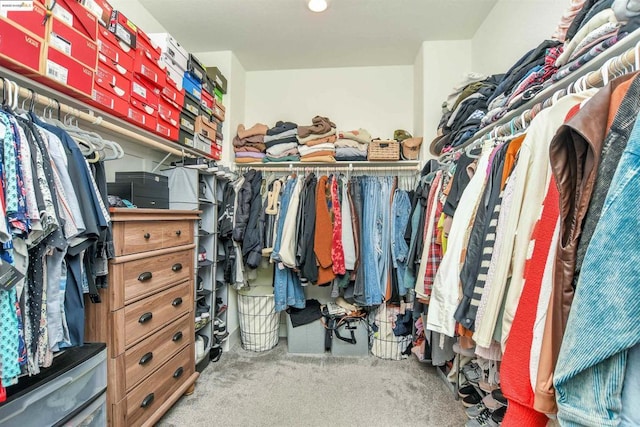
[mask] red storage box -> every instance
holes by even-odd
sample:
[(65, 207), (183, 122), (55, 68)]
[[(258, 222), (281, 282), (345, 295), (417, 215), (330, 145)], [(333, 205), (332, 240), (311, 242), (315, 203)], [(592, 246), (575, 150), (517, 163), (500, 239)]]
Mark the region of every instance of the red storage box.
[(146, 85), (145, 82), (136, 76), (135, 75), (131, 83), (131, 105), (150, 115), (157, 115), (159, 99), (158, 93), (152, 88)]
[(221, 160), (222, 155), (222, 151), (219, 145), (215, 144), (211, 144), (211, 157), (216, 160)]
[(166, 78), (166, 83), (162, 89), (161, 96), (165, 99), (174, 103), (177, 107), (181, 109), (184, 105), (184, 101), (185, 93), (183, 89), (178, 89), (174, 82), (170, 79)]
[(159, 101), (158, 108), (158, 117), (159, 121), (164, 121), (170, 124), (175, 127), (179, 127), (180, 117), (181, 113), (181, 109), (177, 108), (174, 104), (166, 100), (161, 97)]
[(166, 85), (166, 71), (159, 66), (159, 64), (148, 57), (146, 51), (143, 49), (139, 49), (136, 54), (134, 60), (134, 69), (133, 67), (134, 74), (141, 76), (154, 85), (161, 88)]
[(214, 110), (214, 97), (209, 93), (204, 90), (203, 89), (202, 94), (201, 101), (204, 106), (210, 110)]
[(134, 106), (129, 106), (128, 110), (127, 119), (130, 122), (150, 131), (155, 132), (157, 131), (157, 117), (151, 114), (148, 114), (144, 111), (140, 110)]
[[(52, 10), (53, 15), (58, 19), (90, 39), (95, 42), (97, 40), (98, 28), (98, 19), (95, 15), (76, 0), (57, 0)], [(53, 0), (49, 0), (49, 6), (50, 8)]]
[(160, 63), (161, 54), (161, 50), (149, 37), (145, 32), (138, 28), (137, 39), (137, 44), (136, 49), (139, 51), (144, 51), (149, 59), (156, 63)]
[(96, 16), (100, 24), (105, 27), (109, 26), (111, 15), (113, 8), (106, 0), (81, 0), (81, 3), (90, 11)]
[(95, 83), (103, 89), (119, 97), (128, 104), (130, 100), (131, 85), (131, 81), (111, 68), (101, 63), (98, 66), (95, 76)]
[(26, 7), (22, 9), (0, 10), (0, 16), (16, 24), (16, 26), (30, 32), (35, 36), (41, 39), (46, 39), (46, 24), (45, 20), (46, 14), (46, 9), (43, 4), (34, 1), (32, 7)]
[(68, 94), (76, 95), (80, 94), (82, 99), (91, 98), (93, 94), (94, 76), (94, 70), (52, 47), (47, 47), (47, 55), (42, 76), (36, 77), (36, 79), (54, 87)]
[[(114, 35), (104, 28), (101, 28), (98, 37), (99, 54), (98, 54), (99, 62), (109, 66), (110, 67), (120, 74), (130, 79), (131, 79), (133, 75), (132, 71), (134, 63), (132, 53), (135, 53), (129, 47), (119, 42)], [(122, 49), (124, 45), (126, 49)]]
[(102, 88), (102, 87), (95, 85), (92, 98), (88, 103), (115, 116), (122, 118), (127, 118), (129, 107), (129, 105), (127, 101), (111, 92)]
[(156, 133), (163, 137), (164, 137), (172, 141), (177, 142), (179, 138), (179, 127), (172, 126), (168, 123), (158, 119), (156, 129)]
[(98, 47), (96, 42), (91, 40), (80, 32), (65, 23), (56, 16), (51, 18), (52, 21), (49, 34), (47, 39), (49, 48), (53, 47), (58, 50), (80, 62), (95, 71), (97, 65), (98, 55)]
[(0, 50), (0, 65), (19, 72), (34, 73), (40, 73), (42, 64), (41, 58), (43, 58), (45, 46), (43, 40), (19, 27), (16, 23), (0, 18)]

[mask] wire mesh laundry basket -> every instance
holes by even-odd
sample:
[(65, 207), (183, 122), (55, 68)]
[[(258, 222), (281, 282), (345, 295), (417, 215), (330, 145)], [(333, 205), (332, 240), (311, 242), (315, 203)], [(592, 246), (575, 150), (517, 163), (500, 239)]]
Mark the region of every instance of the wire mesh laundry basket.
[(398, 336), (395, 332), (398, 332), (398, 315), (402, 313), (400, 307), (387, 306), (384, 302), (378, 309), (375, 314), (373, 322), (373, 328), (374, 332), (371, 353), (375, 356), (381, 359), (392, 360), (400, 360), (407, 357), (406, 353), (407, 347), (411, 344), (412, 340), (411, 334)]
[(261, 352), (269, 350), (277, 345), (279, 337), (279, 314), (275, 310), (275, 301), (272, 287), (266, 286), (255, 286), (241, 289), (238, 293), (238, 307), (239, 323), (241, 334), (241, 341), (243, 349), (256, 352)]

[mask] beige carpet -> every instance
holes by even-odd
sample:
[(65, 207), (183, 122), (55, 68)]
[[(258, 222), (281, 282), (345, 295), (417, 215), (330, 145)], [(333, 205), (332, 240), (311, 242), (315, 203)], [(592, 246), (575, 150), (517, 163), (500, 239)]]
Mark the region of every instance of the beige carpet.
[(460, 402), (456, 401), (433, 367), (419, 363), (414, 357), (400, 361), (384, 361), (373, 356), (362, 358), (288, 355), (286, 348), (286, 340), (282, 338), (274, 350), (262, 353), (247, 352), (238, 347), (223, 355), (219, 362), (210, 364), (197, 381), (194, 394), (182, 397), (157, 425), (165, 427), (228, 426), (319, 426), (354, 427), (401, 426), (444, 427), (463, 426), (467, 420)]

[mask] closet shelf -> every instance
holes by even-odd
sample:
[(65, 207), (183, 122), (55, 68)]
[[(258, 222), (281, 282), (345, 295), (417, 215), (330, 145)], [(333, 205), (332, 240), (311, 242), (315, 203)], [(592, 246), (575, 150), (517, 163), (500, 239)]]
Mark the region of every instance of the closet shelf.
[(211, 323), (211, 320), (208, 320), (208, 321), (195, 328), (195, 331), (196, 333), (200, 331), (205, 328), (205, 327)]
[[(568, 75), (564, 78), (546, 88), (538, 93), (530, 100), (516, 109), (510, 111), (497, 121), (482, 128), (477, 132), (464, 144), (454, 149), (456, 152), (476, 141), (498, 127), (506, 125), (513, 119), (523, 115), (533, 107), (551, 97), (557, 92), (567, 88), (581, 78), (595, 71), (596, 74), (590, 78), (590, 83), (602, 85), (602, 74), (598, 71), (606, 64), (611, 67), (610, 61), (615, 58), (621, 56), (626, 58), (630, 63), (634, 63), (640, 40), (640, 28), (629, 34), (624, 38), (577, 70)], [(430, 154), (439, 157), (446, 154), (436, 153), (430, 152)], [(612, 71), (608, 69), (607, 74), (612, 75)]]
[(420, 161), (355, 161), (353, 162), (319, 163), (313, 162), (266, 163), (258, 163), (236, 164), (236, 168), (245, 169), (269, 170), (304, 169), (312, 169), (317, 168), (321, 170), (325, 169), (338, 170), (371, 171), (396, 170), (408, 170), (417, 171), (420, 165)]
[[(56, 111), (58, 106), (62, 115), (72, 116), (83, 121), (88, 128), (93, 131), (109, 132), (153, 149), (181, 157), (210, 157), (210, 154), (163, 138), (103, 111), (82, 102), (45, 85), (30, 79), (22, 75), (0, 66), (0, 76), (16, 83), (20, 87), (19, 95), (20, 99), (30, 99), (31, 95), (30, 89), (36, 93), (35, 102), (42, 106), (50, 106)], [(6, 81), (0, 79), (0, 87), (4, 87)]]

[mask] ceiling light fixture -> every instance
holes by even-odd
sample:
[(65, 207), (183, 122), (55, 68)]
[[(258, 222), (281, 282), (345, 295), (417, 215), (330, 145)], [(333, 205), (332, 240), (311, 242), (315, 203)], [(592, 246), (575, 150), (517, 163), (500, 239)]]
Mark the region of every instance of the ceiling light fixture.
[(309, 0), (308, 5), (309, 9), (313, 12), (319, 13), (324, 11), (326, 10), (328, 5), (326, 0)]

